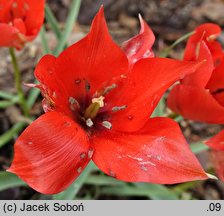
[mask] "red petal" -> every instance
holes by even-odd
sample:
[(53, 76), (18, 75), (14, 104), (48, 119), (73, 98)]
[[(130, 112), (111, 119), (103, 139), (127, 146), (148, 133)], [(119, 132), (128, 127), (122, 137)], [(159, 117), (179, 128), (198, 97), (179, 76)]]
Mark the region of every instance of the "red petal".
[(212, 149), (217, 150), (224, 151), (224, 130), (221, 131), (216, 135), (212, 137), (212, 138), (207, 141), (206, 140), (206, 144), (212, 148)]
[(213, 97), (209, 92), (208, 90), (202, 88), (184, 85), (176, 85), (171, 91), (169, 95), (167, 100), (167, 104), (171, 110), (172, 109), (175, 112), (180, 114), (186, 118), (189, 119), (199, 121), (216, 124), (220, 124), (224, 123), (224, 107), (221, 106)]
[(15, 28), (17, 28), (20, 33), (24, 35), (26, 34), (26, 27), (22, 19), (18, 18), (16, 19), (14, 19), (14, 23), (13, 23)]
[(15, 145), (15, 150), (14, 159), (9, 171), (17, 175), (33, 188), (41, 193), (50, 194), (57, 193), (65, 189), (77, 178), (88, 163), (90, 159), (88, 156), (88, 151), (90, 151), (89, 142), (88, 138), (84, 131), (80, 127), (80, 126), (69, 118), (57, 112), (50, 112), (41, 116), (26, 129), (18, 139)]
[(74, 115), (71, 109), (71, 104), (69, 104), (69, 93), (68, 93), (66, 88), (66, 84), (62, 83), (59, 79), (57, 79), (56, 73), (55, 71), (56, 57), (55, 57), (51, 55), (45, 55), (39, 62), (34, 72), (36, 77), (40, 82), (41, 84), (40, 88), (45, 99), (43, 105), (45, 111), (50, 110), (54, 110), (60, 112), (61, 112), (72, 117)]
[(90, 92), (93, 93), (101, 87), (103, 82), (110, 80), (113, 77), (128, 72), (128, 62), (127, 58), (120, 48), (113, 42), (109, 34), (104, 16), (103, 6), (101, 8), (96, 16), (93, 21), (89, 34), (84, 38), (72, 46), (66, 49), (58, 58), (56, 62), (56, 71), (58, 79), (65, 84), (68, 91), (74, 98), (84, 97), (82, 95), (86, 94), (87, 90), (85, 88), (86, 83), (90, 83)]
[(141, 59), (144, 58), (154, 57), (154, 53), (151, 50), (153, 43), (154, 45), (155, 38), (154, 34), (150, 28), (140, 15), (139, 16), (141, 27), (141, 29), (138, 35), (135, 36), (126, 41), (122, 44), (122, 48), (126, 54), (129, 60), (129, 63), (132, 64)]
[(177, 123), (170, 119), (166, 118), (155, 118), (149, 120), (143, 128), (137, 132), (133, 133), (123, 133), (107, 131), (101, 132), (92, 138), (91, 143), (95, 151), (94, 153), (93, 160), (100, 169), (107, 174), (121, 180), (132, 182), (148, 182), (162, 184), (172, 184), (182, 182), (202, 179), (206, 179), (208, 178), (194, 155), (191, 151), (182, 134)]
[(18, 35), (19, 33), (18, 29), (12, 26), (7, 25), (9, 24), (0, 23), (0, 33), (1, 31), (0, 38), (0, 47), (14, 47), (18, 49), (22, 48), (23, 44), (21, 40)]
[(213, 96), (220, 105), (224, 107), (224, 92), (223, 91), (224, 89), (222, 89), (222, 92), (214, 94), (213, 95)]
[(207, 45), (215, 40), (221, 32), (221, 28), (217, 25), (212, 23), (205, 23), (196, 28), (195, 33), (189, 38), (185, 51), (184, 59), (187, 60), (195, 60), (196, 58), (197, 52), (196, 52), (199, 41), (200, 43), (203, 39), (205, 41)]
[(200, 41), (202, 42), (199, 42), (200, 46), (199, 50), (199, 54), (197, 58), (197, 60), (201, 61), (205, 59), (206, 59), (206, 61), (196, 72), (191, 74), (187, 76), (182, 80), (182, 84), (190, 85), (194, 86), (205, 87), (209, 80), (212, 74), (214, 68), (213, 63), (213, 59), (209, 49), (208, 48), (204, 41)]
[[(133, 70), (126, 79), (123, 79), (123, 85), (113, 90), (108, 97), (107, 105), (107, 109), (110, 110), (111, 116), (109, 120), (112, 124), (113, 128), (120, 131), (135, 131), (141, 128), (145, 124), (158, 103), (161, 97), (164, 93), (171, 85), (182, 77), (189, 73), (194, 72), (201, 63), (189, 62), (180, 61), (162, 58), (151, 58), (147, 59), (143, 59), (139, 61), (134, 65)], [(111, 111), (112, 108), (116, 106), (122, 106), (126, 104), (127, 108), (116, 112)]]
[(214, 64), (216, 66), (221, 62), (223, 55), (222, 47), (220, 43), (216, 41), (212, 41), (214, 42), (208, 43), (208, 46), (212, 55)]
[(212, 161), (214, 165), (215, 169), (216, 172), (220, 180), (224, 182), (224, 153), (223, 151), (219, 151), (213, 150), (211, 152), (212, 157)]
[(26, 17), (25, 22), (27, 30), (27, 36), (36, 36), (38, 33), (43, 23), (44, 19), (44, 8), (45, 0), (40, 0), (36, 1), (32, 0), (34, 1), (26, 1), (26, 3), (27, 5), (23, 7), (26, 7)]
[(214, 93), (215, 92), (220, 89), (224, 89), (224, 68), (223, 70), (224, 66), (224, 54), (221, 62), (216, 68), (215, 68), (209, 81), (206, 87), (206, 88), (210, 89), (210, 91)]

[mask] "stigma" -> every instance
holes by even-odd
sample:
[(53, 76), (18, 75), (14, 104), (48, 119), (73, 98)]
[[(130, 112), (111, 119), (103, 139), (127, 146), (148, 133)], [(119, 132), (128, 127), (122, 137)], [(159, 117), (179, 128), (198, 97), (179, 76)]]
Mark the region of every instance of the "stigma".
[(92, 100), (92, 104), (97, 103), (98, 103), (100, 108), (104, 107), (104, 101), (105, 97), (103, 96), (101, 96), (97, 98), (93, 98)]

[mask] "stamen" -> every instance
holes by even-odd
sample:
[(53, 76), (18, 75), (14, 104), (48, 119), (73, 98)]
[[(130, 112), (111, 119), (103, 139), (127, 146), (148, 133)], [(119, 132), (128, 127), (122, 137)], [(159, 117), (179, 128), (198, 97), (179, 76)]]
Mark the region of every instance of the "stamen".
[(104, 95), (105, 95), (118, 86), (115, 84), (110, 85), (112, 86), (105, 87), (103, 94)]
[(210, 42), (216, 39), (217, 36), (215, 35), (211, 35), (205, 39), (209, 42)]
[(71, 97), (70, 96), (68, 100), (70, 104), (70, 109), (73, 111), (77, 110), (76, 109), (76, 108), (80, 108), (80, 106), (78, 102), (75, 98)]
[(126, 109), (127, 107), (127, 105), (122, 105), (124, 106), (116, 106), (112, 108), (112, 111), (115, 112)]
[(89, 127), (92, 127), (93, 125), (93, 123), (91, 119), (89, 117), (86, 121), (86, 125)]
[(78, 101), (74, 98), (73, 97), (69, 97), (69, 103), (72, 104), (78, 104)]
[(97, 102), (93, 103), (91, 103), (85, 111), (84, 116), (85, 119), (89, 119), (88, 118), (92, 119), (96, 117), (100, 108), (100, 104)]
[(200, 50), (200, 43), (197, 43), (195, 51), (196, 55), (197, 59), (198, 58)]
[(102, 101), (106, 98), (105, 97), (101, 96), (97, 98), (93, 98), (92, 101), (92, 103), (98, 103), (100, 107), (104, 107), (104, 101)]
[(112, 124), (108, 121), (104, 121), (102, 122), (102, 126), (103, 126), (108, 129), (111, 129), (112, 128)]

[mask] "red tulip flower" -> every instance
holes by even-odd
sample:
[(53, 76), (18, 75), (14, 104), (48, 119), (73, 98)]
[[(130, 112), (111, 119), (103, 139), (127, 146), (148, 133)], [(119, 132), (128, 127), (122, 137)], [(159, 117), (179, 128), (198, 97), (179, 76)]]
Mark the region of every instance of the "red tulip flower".
[(185, 52), (184, 60), (196, 60), (207, 59), (207, 62), (194, 73), (187, 76), (177, 85), (171, 90), (167, 102), (169, 107), (175, 112), (180, 114), (188, 119), (210, 123), (219, 124), (224, 124), (224, 54), (221, 46), (219, 42), (215, 40), (221, 31), (220, 27), (217, 25), (208, 23), (197, 27), (194, 34), (189, 38)]
[(154, 35), (145, 22), (141, 18), (141, 33), (123, 44), (123, 50), (113, 42), (108, 32), (102, 7), (94, 19), (88, 35), (61, 53), (58, 58), (51, 55), (44, 56), (37, 65), (35, 75), (40, 82), (39, 86), (44, 97), (43, 106), (46, 113), (33, 122), (20, 136), (15, 145), (14, 159), (9, 171), (16, 174), (37, 191), (48, 194), (58, 193), (68, 187), (80, 174), (92, 159), (99, 168), (108, 175), (120, 180), (131, 182), (148, 182), (164, 184), (168, 184), (208, 178), (186, 142), (177, 123), (170, 119), (161, 117), (149, 118), (159, 101), (163, 93), (176, 81), (181, 77), (194, 71), (202, 64), (197, 62), (185, 62), (168, 59), (152, 58), (151, 47), (154, 41)]
[(21, 49), (27, 41), (31, 41), (36, 37), (40, 29), (44, 19), (44, 0), (0, 0), (0, 33), (1, 31), (0, 38), (0, 47), (14, 47), (18, 49)]
[(212, 160), (214, 166), (217, 174), (220, 180), (224, 181), (224, 130), (223, 130), (218, 133), (218, 134), (207, 141), (206, 144), (211, 148), (211, 152)]

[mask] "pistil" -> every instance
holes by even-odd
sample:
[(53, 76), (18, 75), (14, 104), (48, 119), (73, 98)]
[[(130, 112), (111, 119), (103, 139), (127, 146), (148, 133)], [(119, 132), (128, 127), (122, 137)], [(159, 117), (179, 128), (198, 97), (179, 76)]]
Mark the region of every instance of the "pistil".
[(94, 98), (92, 99), (92, 103), (89, 105), (85, 111), (84, 116), (85, 119), (94, 119), (97, 115), (100, 108), (104, 106), (104, 101), (103, 103), (104, 98), (105, 97), (101, 96), (98, 98)]

